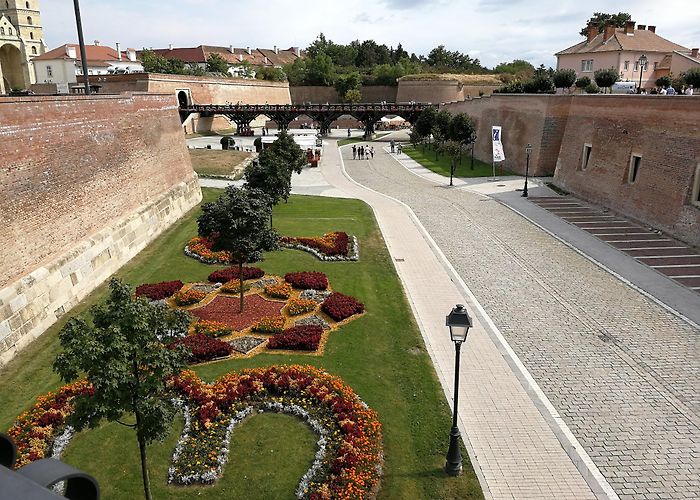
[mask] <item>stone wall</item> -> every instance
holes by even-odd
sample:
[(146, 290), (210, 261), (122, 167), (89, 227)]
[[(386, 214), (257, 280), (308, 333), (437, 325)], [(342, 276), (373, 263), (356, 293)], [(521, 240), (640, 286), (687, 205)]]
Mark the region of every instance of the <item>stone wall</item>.
[(171, 95), (124, 95), (117, 96), (83, 96), (0, 98), (0, 225), (4, 228), (0, 233), (0, 364), (6, 362), (23, 346), (30, 342), (201, 200), (201, 192), (194, 174), (181, 130), (175, 97)]
[[(340, 103), (341, 101), (334, 87), (318, 86), (294, 86), (290, 87), (291, 101), (295, 104), (302, 104), (310, 102), (314, 104), (336, 103)], [(362, 102), (396, 102), (397, 87), (393, 86), (362, 86), (360, 90), (362, 97)]]
[(442, 104), (462, 101), (471, 97), (478, 97), (480, 92), (486, 95), (490, 95), (497, 86), (466, 86), (455, 80), (399, 80), (396, 102), (403, 103), (412, 101), (424, 103)]

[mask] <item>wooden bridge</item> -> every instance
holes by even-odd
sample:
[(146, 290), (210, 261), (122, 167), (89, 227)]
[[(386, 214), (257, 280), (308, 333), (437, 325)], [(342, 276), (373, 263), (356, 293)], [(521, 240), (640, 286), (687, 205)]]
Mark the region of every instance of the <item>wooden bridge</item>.
[(357, 104), (314, 104), (268, 105), (236, 104), (220, 105), (206, 104), (180, 106), (180, 112), (183, 122), (190, 113), (198, 113), (204, 117), (219, 115), (225, 116), (235, 123), (240, 131), (249, 128), (251, 122), (259, 116), (264, 115), (276, 122), (279, 130), (286, 130), (295, 118), (304, 115), (308, 116), (319, 124), (320, 132), (325, 135), (330, 132), (331, 123), (344, 115), (351, 115), (363, 124), (366, 136), (373, 134), (375, 130), (375, 124), (380, 121), (382, 117), (389, 115), (398, 115), (412, 124), (423, 110), (432, 105), (424, 103), (408, 103), (404, 104), (388, 103), (359, 103)]

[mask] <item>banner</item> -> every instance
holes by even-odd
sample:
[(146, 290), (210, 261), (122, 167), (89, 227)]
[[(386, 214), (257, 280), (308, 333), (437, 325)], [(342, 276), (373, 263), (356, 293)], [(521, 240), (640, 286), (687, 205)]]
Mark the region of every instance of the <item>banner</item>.
[(505, 161), (505, 156), (501, 139), (501, 134), (502, 130), (501, 126), (492, 126), (492, 134), (493, 156), (493, 162)]

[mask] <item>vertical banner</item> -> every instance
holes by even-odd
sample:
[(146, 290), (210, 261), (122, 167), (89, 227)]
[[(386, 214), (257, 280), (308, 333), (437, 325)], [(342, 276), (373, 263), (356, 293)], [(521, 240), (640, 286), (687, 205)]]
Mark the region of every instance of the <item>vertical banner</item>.
[(492, 134), (493, 156), (493, 162), (505, 161), (505, 156), (501, 139), (502, 130), (502, 126), (492, 126)]

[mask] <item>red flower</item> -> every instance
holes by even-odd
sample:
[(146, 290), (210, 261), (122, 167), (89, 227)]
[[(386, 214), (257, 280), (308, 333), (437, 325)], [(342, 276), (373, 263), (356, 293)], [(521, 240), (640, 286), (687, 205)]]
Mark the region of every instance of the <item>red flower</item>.
[(322, 310), (328, 314), (332, 318), (336, 321), (341, 321), (355, 314), (363, 313), (365, 308), (364, 304), (349, 296), (344, 295), (340, 293), (334, 292), (323, 301)]

